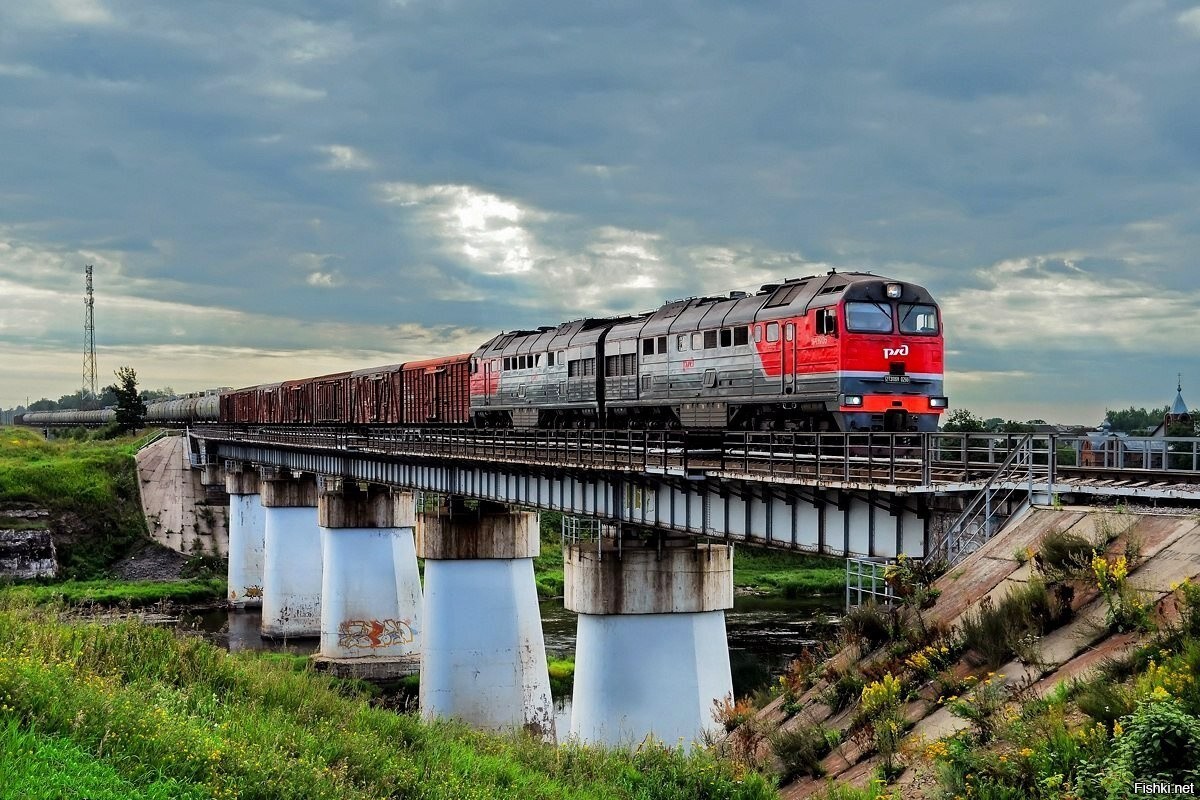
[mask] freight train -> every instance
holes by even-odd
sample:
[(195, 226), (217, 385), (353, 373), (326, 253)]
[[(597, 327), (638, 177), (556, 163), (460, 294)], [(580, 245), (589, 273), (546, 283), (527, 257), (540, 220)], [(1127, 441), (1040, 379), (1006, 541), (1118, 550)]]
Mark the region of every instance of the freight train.
[[(940, 310), (929, 292), (919, 285), (865, 273), (830, 273), (766, 284), (757, 292), (682, 299), (637, 316), (579, 319), (554, 326), (500, 333), (471, 353), (249, 387), (150, 406), (147, 422), (217, 422), (234, 425), (469, 426), (492, 428), (616, 428), (932, 432), (948, 404), (943, 388), (944, 348)], [(52, 425), (57, 415), (105, 412), (42, 412), (25, 414), (25, 424)]]

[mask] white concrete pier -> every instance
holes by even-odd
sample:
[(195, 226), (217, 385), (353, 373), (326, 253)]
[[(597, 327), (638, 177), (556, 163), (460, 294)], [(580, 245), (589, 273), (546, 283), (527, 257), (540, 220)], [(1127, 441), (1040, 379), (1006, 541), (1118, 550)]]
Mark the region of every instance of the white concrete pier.
[(720, 728), (713, 718), (714, 701), (733, 694), (724, 613), (733, 604), (732, 547), (725, 545), (699, 544), (686, 540), (669, 540), (661, 547), (624, 546), (619, 551), (608, 542), (599, 550), (595, 542), (570, 545), (565, 552), (565, 607), (579, 614), (571, 734), (584, 742), (616, 746), (635, 746), (651, 735), (669, 745), (691, 746), (706, 731)]
[(271, 638), (314, 637), (320, 635), (320, 620), (322, 569), (321, 539), (317, 521), (317, 490), (315, 477), (308, 475), (297, 478), (263, 474), (261, 495), (265, 516), (264, 569), (261, 634)]
[(343, 676), (386, 681), (416, 672), (420, 664), (422, 594), (414, 541), (415, 511), (413, 494), (375, 485), (329, 479), (325, 479), (318, 496), (318, 514), (323, 556), (321, 604), (320, 647), (315, 659), (318, 666)]
[(259, 474), (256, 470), (246, 467), (240, 471), (226, 470), (224, 480), (225, 488), (230, 497), (228, 569), (228, 601), (239, 608), (258, 607), (262, 605), (264, 577), (265, 529), (265, 514), (261, 503)]
[(506, 512), (501, 506), (474, 510), (455, 504), (439, 513), (422, 514), (421, 554), (425, 559), (425, 636), (422, 654), (420, 704), (425, 718), (456, 718), (480, 729), (499, 730), (522, 728), (550, 742), (556, 737), (544, 642), (532, 562), (539, 552), (539, 515), (531, 512)]

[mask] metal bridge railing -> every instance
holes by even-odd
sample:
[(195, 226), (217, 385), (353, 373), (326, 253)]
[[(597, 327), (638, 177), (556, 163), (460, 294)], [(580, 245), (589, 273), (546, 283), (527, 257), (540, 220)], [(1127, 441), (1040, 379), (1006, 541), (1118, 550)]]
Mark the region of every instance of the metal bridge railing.
[(1200, 483), (1200, 439), (1069, 436), (1055, 434), (915, 433), (694, 432), (638, 430), (554, 430), (401, 428), (259, 427), (208, 426), (195, 430), (198, 436), (296, 447), (368, 452), (383, 455), (476, 460), (567, 467), (684, 474), (700, 472), (732, 472), (775, 479), (905, 486), (989, 483), (1018, 451), (1052, 487), (1065, 469), (1077, 475), (1093, 471), (1153, 472), (1170, 480)]
[(870, 603), (882, 604), (893, 604), (899, 600), (885, 578), (887, 567), (896, 563), (895, 559), (847, 557), (846, 562), (846, 589), (845, 610)]

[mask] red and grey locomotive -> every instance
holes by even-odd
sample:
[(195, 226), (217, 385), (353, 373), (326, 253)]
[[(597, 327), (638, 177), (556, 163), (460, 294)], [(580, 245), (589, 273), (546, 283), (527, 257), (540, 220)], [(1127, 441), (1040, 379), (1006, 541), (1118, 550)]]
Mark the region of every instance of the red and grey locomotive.
[(868, 274), (832, 272), (763, 286), (757, 294), (735, 292), (726, 297), (698, 297), (670, 302), (653, 312), (634, 317), (579, 320), (537, 330), (502, 333), (480, 347), (471, 358), (471, 411), (475, 424), (486, 427), (659, 427), (800, 430), (933, 431), (947, 404), (943, 389), (943, 343), (938, 306), (921, 286)]

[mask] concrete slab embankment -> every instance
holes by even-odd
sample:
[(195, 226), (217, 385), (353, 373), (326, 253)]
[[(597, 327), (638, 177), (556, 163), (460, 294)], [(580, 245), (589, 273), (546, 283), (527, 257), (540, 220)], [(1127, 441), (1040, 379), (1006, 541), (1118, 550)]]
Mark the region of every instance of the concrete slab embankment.
[(136, 456), (141, 503), (151, 538), (166, 547), (187, 554), (200, 553), (225, 557), (228, 552), (228, 507), (223, 504), (210, 504), (199, 471), (191, 469), (185, 438), (181, 436), (167, 436), (141, 449)]
[[(1130, 567), (1129, 582), (1162, 620), (1172, 617), (1172, 585), (1187, 579), (1200, 580), (1200, 514), (1120, 512), (1087, 508), (1036, 508), (1015, 520), (977, 552), (936, 581), (941, 594), (935, 606), (923, 613), (927, 625), (955, 627), (986, 600), (996, 604), (1012, 590), (1025, 585), (1034, 574), (1026, 555), (1037, 551), (1041, 540), (1054, 531), (1077, 534), (1112, 556), (1129, 551), (1139, 554)], [(1073, 596), (1071, 621), (1040, 639), (1036, 665), (1013, 661), (995, 670), (1010, 685), (1028, 686), (1030, 691), (1043, 697), (1062, 681), (1088, 677), (1107, 660), (1119, 656), (1149, 640), (1149, 634), (1128, 633), (1110, 634), (1104, 623), (1108, 605), (1097, 589), (1080, 582)], [(786, 720), (777, 699), (759, 715), (786, 728), (819, 724), (844, 731), (849, 727), (852, 713), (832, 714), (819, 698), (827, 683), (822, 679), (802, 697), (802, 712)], [(830, 778), (863, 787), (873, 778), (877, 760), (858, 736), (837, 747), (823, 762)], [(931, 741), (959, 730), (967, 723), (951, 715), (932, 698), (915, 701), (905, 708), (905, 716), (913, 725), (908, 738)], [(826, 780), (803, 779), (783, 788), (782, 796), (791, 800), (825, 795), (828, 787)], [(881, 650), (863, 657), (852, 646), (835, 655), (829, 665), (838, 669), (862, 667), (881, 660)], [(923, 797), (930, 778), (910, 769), (898, 784), (904, 797)], [(954, 667), (955, 674), (980, 673), (964, 660)]]

